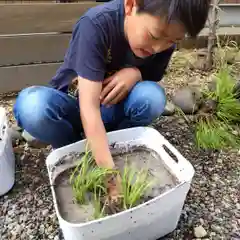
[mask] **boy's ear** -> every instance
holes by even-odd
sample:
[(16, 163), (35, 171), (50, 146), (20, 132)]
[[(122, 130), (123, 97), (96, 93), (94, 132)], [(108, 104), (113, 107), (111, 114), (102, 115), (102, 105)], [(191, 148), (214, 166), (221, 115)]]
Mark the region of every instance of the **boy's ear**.
[(125, 14), (126, 15), (135, 15), (137, 12), (138, 7), (137, 4), (136, 0), (124, 0)]

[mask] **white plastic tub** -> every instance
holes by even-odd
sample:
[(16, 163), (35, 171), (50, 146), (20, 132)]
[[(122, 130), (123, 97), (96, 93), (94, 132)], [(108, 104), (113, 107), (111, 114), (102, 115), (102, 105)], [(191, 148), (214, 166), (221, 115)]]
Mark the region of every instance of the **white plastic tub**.
[[(168, 169), (175, 175), (179, 182), (177, 186), (173, 188), (153, 199), (132, 209), (100, 219), (83, 223), (76, 224), (65, 221), (61, 216), (59, 211), (55, 192), (52, 185), (56, 174), (54, 174), (55, 165), (61, 165), (60, 159), (71, 152), (83, 152), (86, 144), (86, 139), (56, 150), (50, 153), (46, 160), (53, 197), (54, 204), (57, 215), (65, 240), (151, 240), (155, 240), (171, 232), (176, 228), (187, 193), (188, 193), (194, 172), (192, 165), (156, 130), (149, 127), (137, 127), (108, 133), (109, 145), (114, 144), (125, 145), (129, 146), (143, 144), (154, 150), (160, 155)], [(163, 149), (168, 148), (172, 154), (176, 156), (177, 162)]]
[(1, 196), (7, 193), (13, 187), (15, 180), (15, 157), (13, 152), (12, 141), (7, 122), (7, 118), (5, 109), (1, 107), (0, 108), (0, 196)]

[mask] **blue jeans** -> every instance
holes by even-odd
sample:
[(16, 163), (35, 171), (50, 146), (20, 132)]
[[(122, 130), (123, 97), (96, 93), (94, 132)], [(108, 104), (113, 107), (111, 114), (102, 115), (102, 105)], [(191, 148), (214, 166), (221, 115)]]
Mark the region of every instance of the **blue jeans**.
[[(24, 89), (20, 92), (16, 100), (13, 111), (18, 125), (24, 129), (37, 139), (51, 145), (54, 149), (77, 141), (81, 139), (81, 134), (83, 130), (80, 119), (80, 113), (78, 100), (61, 91), (49, 87), (41, 86), (33, 86)], [(162, 114), (164, 110), (166, 102), (165, 92), (157, 83), (149, 81), (144, 81), (136, 84), (126, 98), (118, 104), (109, 107), (101, 106), (101, 114), (103, 122), (107, 131), (111, 131), (121, 129), (132, 127), (149, 125), (151, 122)]]

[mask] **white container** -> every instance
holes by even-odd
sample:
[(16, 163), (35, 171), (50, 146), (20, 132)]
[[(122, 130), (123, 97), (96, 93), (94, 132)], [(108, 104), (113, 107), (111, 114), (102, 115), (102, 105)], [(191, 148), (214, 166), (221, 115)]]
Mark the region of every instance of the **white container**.
[[(194, 170), (191, 164), (155, 129), (148, 127), (137, 127), (128, 129), (111, 132), (107, 134), (109, 141), (109, 145), (114, 144), (124, 145), (129, 144), (127, 146), (143, 144), (147, 147), (156, 151), (161, 157), (165, 165), (172, 174), (178, 179), (179, 183), (176, 187), (171, 189), (155, 198), (145, 203), (126, 211), (100, 219), (78, 224), (68, 222), (61, 217), (58, 207), (55, 192), (53, 186), (54, 178), (54, 169), (56, 164), (61, 165), (60, 159), (71, 152), (83, 152), (86, 144), (86, 139), (73, 144), (57, 149), (50, 153), (46, 160), (53, 198), (55, 208), (61, 229), (62, 229), (65, 240), (155, 240), (173, 231), (176, 227), (179, 220), (182, 208), (194, 174)], [(176, 158), (178, 162), (176, 162), (165, 150), (166, 147)]]
[(6, 111), (4, 108), (0, 107), (0, 196), (1, 196), (7, 193), (13, 187), (15, 180), (15, 156), (13, 152), (12, 141), (11, 136), (7, 122), (7, 118)]

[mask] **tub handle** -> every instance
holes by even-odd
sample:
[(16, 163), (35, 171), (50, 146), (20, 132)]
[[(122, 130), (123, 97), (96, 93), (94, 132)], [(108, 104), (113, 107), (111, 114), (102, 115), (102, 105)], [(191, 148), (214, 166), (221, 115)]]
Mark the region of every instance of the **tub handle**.
[(186, 164), (187, 162), (186, 160), (178, 150), (172, 145), (171, 145), (163, 136), (162, 145), (164, 149), (173, 159), (177, 164)]

